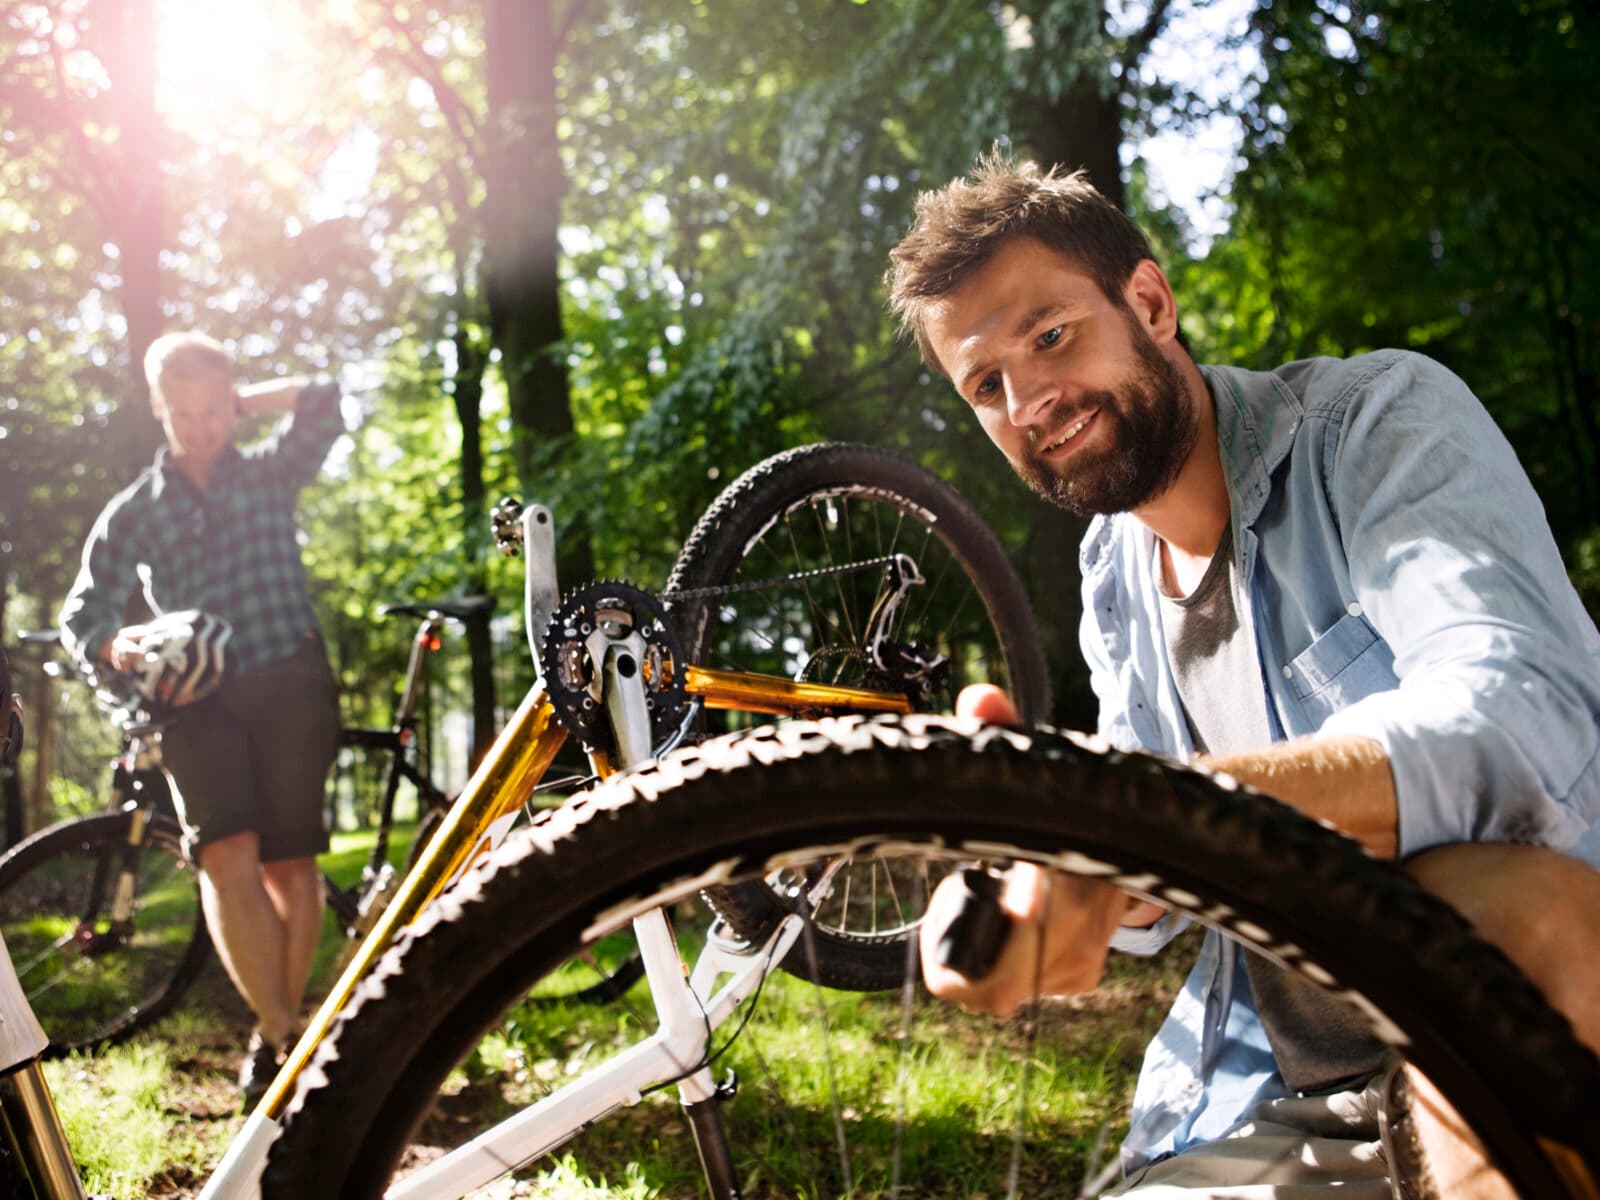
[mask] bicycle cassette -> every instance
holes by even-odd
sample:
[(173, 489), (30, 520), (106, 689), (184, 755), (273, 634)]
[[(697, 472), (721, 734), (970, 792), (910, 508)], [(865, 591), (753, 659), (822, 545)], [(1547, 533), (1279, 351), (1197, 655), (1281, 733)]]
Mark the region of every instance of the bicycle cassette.
[(679, 728), (686, 706), (683, 679), (683, 656), (662, 604), (652, 595), (621, 581), (601, 581), (584, 586), (566, 596), (546, 627), (541, 658), (544, 682), (559, 717), (588, 752), (609, 747), (613, 738), (602, 709), (604, 657), (608, 647), (636, 633), (642, 641), (642, 661), (639, 665), (650, 721), (652, 746), (658, 746)]

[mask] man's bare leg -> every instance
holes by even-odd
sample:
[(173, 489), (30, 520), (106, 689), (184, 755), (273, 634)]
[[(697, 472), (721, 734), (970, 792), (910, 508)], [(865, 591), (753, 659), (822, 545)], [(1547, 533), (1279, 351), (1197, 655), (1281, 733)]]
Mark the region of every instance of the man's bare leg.
[(225, 969), (256, 1017), (260, 1032), (269, 1045), (280, 1046), (293, 1027), (297, 1010), (290, 1006), (285, 970), (288, 940), (285, 923), (264, 885), (257, 835), (247, 832), (203, 846), (199, 854), (202, 899), (209, 928)]
[(307, 857), (263, 863), (263, 879), (266, 891), (283, 924), (285, 939), (283, 986), (287, 1006), (292, 1014), (299, 1014), (321, 932), (324, 907), (324, 893), (321, 877), (314, 858)]
[[(1479, 936), (1501, 948), (1541, 990), (1549, 1002), (1570, 1021), (1579, 1040), (1600, 1055), (1600, 873), (1569, 856), (1541, 848), (1495, 843), (1451, 845), (1423, 853), (1405, 867), (1427, 890), (1450, 902), (1472, 923)], [(1452, 1108), (1421, 1073), (1408, 1068), (1415, 1132), (1435, 1194), (1453, 1200), (1516, 1200), (1515, 1193)]]

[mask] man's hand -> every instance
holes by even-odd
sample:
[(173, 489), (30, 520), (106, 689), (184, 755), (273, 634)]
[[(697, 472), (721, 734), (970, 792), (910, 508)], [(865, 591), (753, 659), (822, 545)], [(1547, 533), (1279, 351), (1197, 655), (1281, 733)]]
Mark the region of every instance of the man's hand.
[(122, 628), (100, 645), (95, 656), (119, 673), (127, 673), (132, 670), (139, 660), (142, 651), (140, 643), (147, 629), (145, 625), (139, 624)]
[(968, 685), (958, 694), (955, 707), (957, 717), (974, 717), (988, 723), (1004, 725), (1016, 725), (1020, 723), (1020, 718), (1014, 705), (1004, 691), (992, 684), (981, 683)]
[[(1044, 869), (1032, 864), (1018, 864), (1006, 872), (999, 905), (1011, 918), (1011, 932), (990, 973), (983, 980), (970, 980), (935, 960), (936, 941), (960, 907), (962, 891), (958, 878), (945, 879), (935, 891), (921, 929), (921, 948), (925, 980), (932, 993), (971, 1009), (1007, 1016), (1036, 996), (1072, 994), (1093, 989), (1101, 977), (1112, 933), (1129, 914), (1130, 898), (1107, 884)], [(956, 701), (956, 714), (998, 724), (1019, 724), (1019, 715), (1006, 693), (991, 684), (976, 684), (963, 689)]]
[(1121, 920), (1130, 900), (1125, 894), (1102, 882), (1045, 870), (1032, 864), (1017, 864), (1006, 873), (1000, 900), (1001, 907), (1012, 919), (1012, 929), (990, 973), (982, 980), (970, 980), (935, 960), (936, 939), (956, 913), (962, 894), (958, 877), (946, 878), (936, 889), (921, 928), (921, 947), (924, 976), (930, 992), (970, 1010), (983, 1010), (1004, 1018), (1037, 996), (1073, 994), (1091, 990), (1100, 980), (1112, 935)]

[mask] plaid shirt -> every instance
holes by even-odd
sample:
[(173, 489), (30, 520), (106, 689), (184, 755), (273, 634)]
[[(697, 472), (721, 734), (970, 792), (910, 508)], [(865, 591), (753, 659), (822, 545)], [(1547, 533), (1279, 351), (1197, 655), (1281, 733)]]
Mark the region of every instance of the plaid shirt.
[(62, 609), (60, 622), (66, 644), (81, 664), (87, 664), (94, 649), (123, 626), (126, 602), (139, 584), (155, 613), (194, 607), (228, 620), (235, 630), (228, 647), (231, 671), (250, 672), (293, 654), (319, 626), (308, 595), (295, 518), (298, 494), (315, 476), (342, 427), (336, 384), (304, 388), (294, 411), (264, 442), (242, 450), (231, 449), (214, 465), (204, 492), (166, 462), (167, 448), (158, 451), (154, 464), (103, 509), (85, 546), (81, 570)]

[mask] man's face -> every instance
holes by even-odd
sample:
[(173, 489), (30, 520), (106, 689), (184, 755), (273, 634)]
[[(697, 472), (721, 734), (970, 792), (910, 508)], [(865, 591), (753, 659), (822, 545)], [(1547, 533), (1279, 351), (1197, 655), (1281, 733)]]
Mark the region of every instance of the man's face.
[(1047, 500), (1081, 515), (1131, 511), (1160, 496), (1173, 483), (1197, 440), (1197, 417), (1181, 375), (1127, 306), (1116, 304), (1065, 256), (1029, 238), (1008, 242), (991, 260), (931, 308), (925, 329), (935, 354), (990, 436), (1025, 482)]
[(186, 464), (208, 469), (232, 444), (237, 422), (236, 398), (229, 375), (219, 372), (207, 372), (191, 376), (164, 380), (156, 411), (172, 453)]

